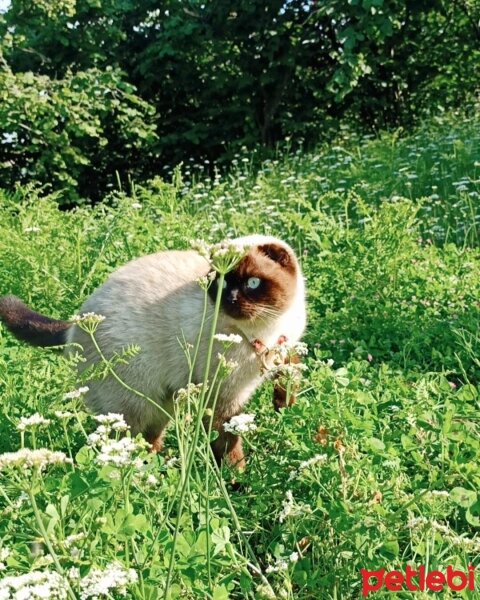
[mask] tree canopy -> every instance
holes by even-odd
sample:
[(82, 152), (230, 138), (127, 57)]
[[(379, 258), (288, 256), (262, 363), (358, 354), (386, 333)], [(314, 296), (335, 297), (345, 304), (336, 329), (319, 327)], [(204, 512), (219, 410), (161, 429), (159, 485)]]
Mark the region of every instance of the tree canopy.
[(233, 153), (239, 146), (272, 145), (288, 136), (313, 144), (333, 132), (345, 119), (361, 127), (408, 126), (425, 114), (466, 103), (474, 98), (480, 54), (480, 2), (474, 0), (273, 0), (140, 0), (13, 0), (0, 19), (0, 186), (9, 187), (31, 179), (65, 191), (64, 201), (75, 202), (82, 198), (97, 199), (119, 179), (151, 177), (167, 164), (171, 166), (189, 157), (215, 159)]

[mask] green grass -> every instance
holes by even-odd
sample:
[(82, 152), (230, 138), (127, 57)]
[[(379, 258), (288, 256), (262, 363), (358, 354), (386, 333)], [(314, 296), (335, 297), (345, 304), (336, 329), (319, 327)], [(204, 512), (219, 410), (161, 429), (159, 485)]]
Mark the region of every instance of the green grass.
[[(271, 384), (266, 384), (247, 408), (256, 413), (257, 431), (247, 435), (248, 469), (236, 476), (223, 467), (224, 490), (201, 455), (193, 465), (185, 510), (178, 516), (178, 491), (183, 471), (171, 458), (178, 456), (178, 445), (172, 430), (163, 455), (147, 458), (143, 477), (133, 468), (119, 480), (110, 468), (97, 466), (85, 438), (96, 426), (79, 401), (62, 399), (76, 384), (71, 364), (55, 352), (23, 346), (0, 328), (0, 452), (16, 451), (22, 443), (16, 425), (20, 418), (38, 411), (53, 422), (25, 435), (25, 445), (61, 450), (74, 456), (74, 466), (50, 468), (41, 479), (28, 480), (24, 474), (1, 473), (0, 534), (2, 547), (11, 550), (0, 576), (17, 575), (35, 569), (59, 570), (44, 542), (45, 532), (62, 571), (77, 567), (82, 575), (116, 561), (136, 571), (139, 580), (128, 587), (127, 598), (163, 598), (177, 517), (180, 527), (176, 539), (170, 598), (267, 598), (271, 592), (250, 565), (259, 565), (278, 598), (337, 600), (361, 597), (361, 568), (405, 571), (406, 563), (426, 565), (428, 570), (478, 565), (480, 553), (479, 381), (480, 377), (480, 260), (478, 246), (480, 174), (480, 120), (453, 115), (430, 122), (411, 135), (387, 134), (363, 140), (346, 131), (335, 145), (310, 153), (286, 151), (254, 171), (250, 156), (239, 156), (233, 170), (211, 181), (184, 165), (171, 174), (171, 183), (160, 180), (111, 195), (106, 204), (64, 212), (33, 186), (0, 194), (0, 294), (13, 292), (40, 311), (63, 318), (73, 315), (86, 297), (118, 266), (137, 256), (169, 248), (186, 248), (194, 237), (212, 241), (253, 232), (272, 233), (289, 241), (300, 255), (308, 287), (309, 325), (305, 338), (311, 350), (298, 404), (276, 415), (271, 406)], [(69, 409), (77, 415), (64, 426), (53, 411)], [(295, 502), (291, 515), (281, 519), (289, 489)], [(427, 598), (427, 594), (402, 592), (396, 598)], [(32, 494), (38, 506), (38, 515), (21, 491)], [(301, 462), (325, 454), (317, 463), (300, 469)], [(205, 474), (209, 472), (209, 505), (205, 505)], [(82, 538), (72, 545), (64, 540), (79, 533)], [(463, 592), (462, 598), (478, 598), (478, 593)], [(146, 475), (154, 474), (158, 481), (148, 485)], [(242, 487), (230, 486), (233, 475)], [(380, 591), (375, 597), (392, 597)]]

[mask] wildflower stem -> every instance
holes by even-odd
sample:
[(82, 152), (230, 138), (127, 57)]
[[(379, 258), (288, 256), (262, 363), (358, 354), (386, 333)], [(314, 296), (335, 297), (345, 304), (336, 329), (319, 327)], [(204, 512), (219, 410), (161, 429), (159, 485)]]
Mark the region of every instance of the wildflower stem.
[(169, 419), (171, 418), (171, 415), (160, 405), (151, 398), (139, 391), (134, 389), (121, 379), (112, 367), (110, 363), (103, 353), (98, 344), (93, 333), (93, 332), (88, 331), (93, 344), (99, 355), (102, 361), (107, 367), (109, 372), (117, 382), (129, 391), (147, 401), (153, 405)]
[(262, 580), (262, 582), (271, 590), (273, 595), (275, 595), (267, 579), (263, 574), (255, 554), (248, 540), (243, 532), (238, 516), (232, 503), (229, 494), (222, 477), (221, 472), (215, 460), (213, 450), (210, 445), (211, 462), (210, 461), (218, 484), (229, 510), (239, 538), (243, 542), (251, 561), (251, 565)]
[(47, 532), (44, 526), (40, 512), (37, 505), (34, 493), (29, 489), (27, 493), (29, 497), (36, 521), (41, 534), (58, 572), (58, 573), (64, 577), (69, 596), (72, 600), (76, 600), (76, 597), (67, 579), (64, 574), (64, 572), (57, 555), (53, 547)]
[(197, 418), (192, 441), (190, 447), (178, 504), (178, 509), (169, 565), (165, 587), (164, 599), (167, 600), (169, 590), (172, 578), (175, 561), (175, 552), (186, 493), (189, 483), (189, 479), (203, 422), (203, 417), (205, 406), (205, 399), (208, 398), (206, 392), (212, 356), (214, 337), (216, 330), (221, 301), (221, 297), (223, 288), (224, 274), (220, 272), (218, 280), (218, 285), (212, 324), (207, 352), (202, 389), (198, 407)]

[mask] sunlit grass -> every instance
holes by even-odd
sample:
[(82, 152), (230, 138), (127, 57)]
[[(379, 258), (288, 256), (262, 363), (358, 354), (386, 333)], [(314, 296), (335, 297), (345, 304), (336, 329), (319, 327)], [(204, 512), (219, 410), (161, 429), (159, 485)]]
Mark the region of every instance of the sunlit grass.
[[(308, 367), (296, 406), (275, 414), (268, 382), (248, 406), (258, 428), (245, 436), (249, 468), (241, 474), (222, 468), (223, 490), (210, 470), (209, 503), (205, 504), (205, 455), (192, 462), (182, 513), (177, 510), (183, 470), (177, 459), (181, 448), (172, 429), (161, 456), (142, 455), (143, 467), (117, 480), (110, 465), (99, 465), (86, 441), (98, 424), (83, 409), (81, 397), (64, 397), (78, 386), (71, 363), (57, 353), (21, 345), (0, 328), (0, 452), (16, 452), (22, 445), (62, 452), (74, 462), (49, 466), (37, 482), (1, 470), (0, 523), (0, 577), (36, 571), (70, 574), (71, 589), (88, 591), (103, 576), (125, 584), (128, 598), (155, 599), (162, 595), (171, 565), (169, 597), (225, 599), (273, 597), (303, 599), (358, 599), (361, 588), (360, 568), (405, 570), (406, 562), (444, 571), (448, 564), (464, 570), (480, 557), (479, 443), (480, 267), (478, 248), (480, 137), (478, 120), (453, 116), (427, 124), (412, 135), (386, 133), (374, 139), (359, 138), (346, 131), (334, 145), (308, 154), (296, 149), (263, 163), (257, 172), (249, 157), (239, 155), (233, 169), (210, 180), (201, 169), (183, 165), (166, 178), (111, 195), (106, 204), (65, 213), (33, 187), (2, 194), (0, 202), (0, 293), (15, 293), (37, 309), (58, 317), (68, 318), (112, 270), (134, 257), (169, 248), (187, 248), (193, 238), (213, 241), (254, 232), (271, 233), (290, 241), (301, 259), (309, 290)], [(18, 431), (20, 420), (37, 412), (51, 423), (37, 422), (33, 430)]]

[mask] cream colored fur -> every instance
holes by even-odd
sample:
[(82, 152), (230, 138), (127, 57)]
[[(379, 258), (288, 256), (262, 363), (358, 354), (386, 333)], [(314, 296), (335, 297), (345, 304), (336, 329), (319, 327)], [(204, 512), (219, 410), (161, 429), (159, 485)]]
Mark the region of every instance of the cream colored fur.
[[(146, 256), (133, 261), (115, 271), (109, 278), (81, 307), (79, 314), (93, 312), (107, 317), (100, 324), (95, 336), (102, 351), (108, 358), (132, 343), (141, 347), (140, 352), (125, 365), (118, 365), (115, 370), (128, 385), (151, 398), (171, 414), (173, 394), (188, 383), (189, 368), (180, 342), (184, 340), (195, 346), (199, 333), (206, 295), (195, 280), (211, 271), (206, 260), (193, 251), (169, 251)], [(267, 346), (275, 344), (281, 335), (285, 335), (290, 343), (298, 341), (305, 327), (305, 293), (302, 275), (298, 277), (293, 303), (279, 318), (249, 322), (236, 320), (221, 311), (217, 328), (218, 333), (240, 333), (244, 341), (231, 347), (228, 357), (239, 365), (222, 385), (217, 405), (215, 421), (219, 423), (240, 412), (250, 396), (262, 381), (259, 360), (250, 342), (257, 337)], [(150, 403), (126, 389), (110, 376), (103, 380), (90, 381), (86, 401), (95, 413), (122, 412), (134, 433), (151, 431), (162, 432), (168, 420)], [(80, 344), (87, 360), (82, 369), (99, 361), (99, 356), (87, 334), (76, 325), (68, 330), (68, 341)], [(203, 335), (192, 381), (196, 383), (202, 382), (207, 351), (207, 335)], [(276, 242), (290, 249), (283, 241), (264, 236), (250, 236), (236, 241), (248, 245)], [(206, 333), (209, 335), (214, 303), (208, 298)], [(216, 367), (217, 354), (223, 347), (216, 342), (212, 369)]]

